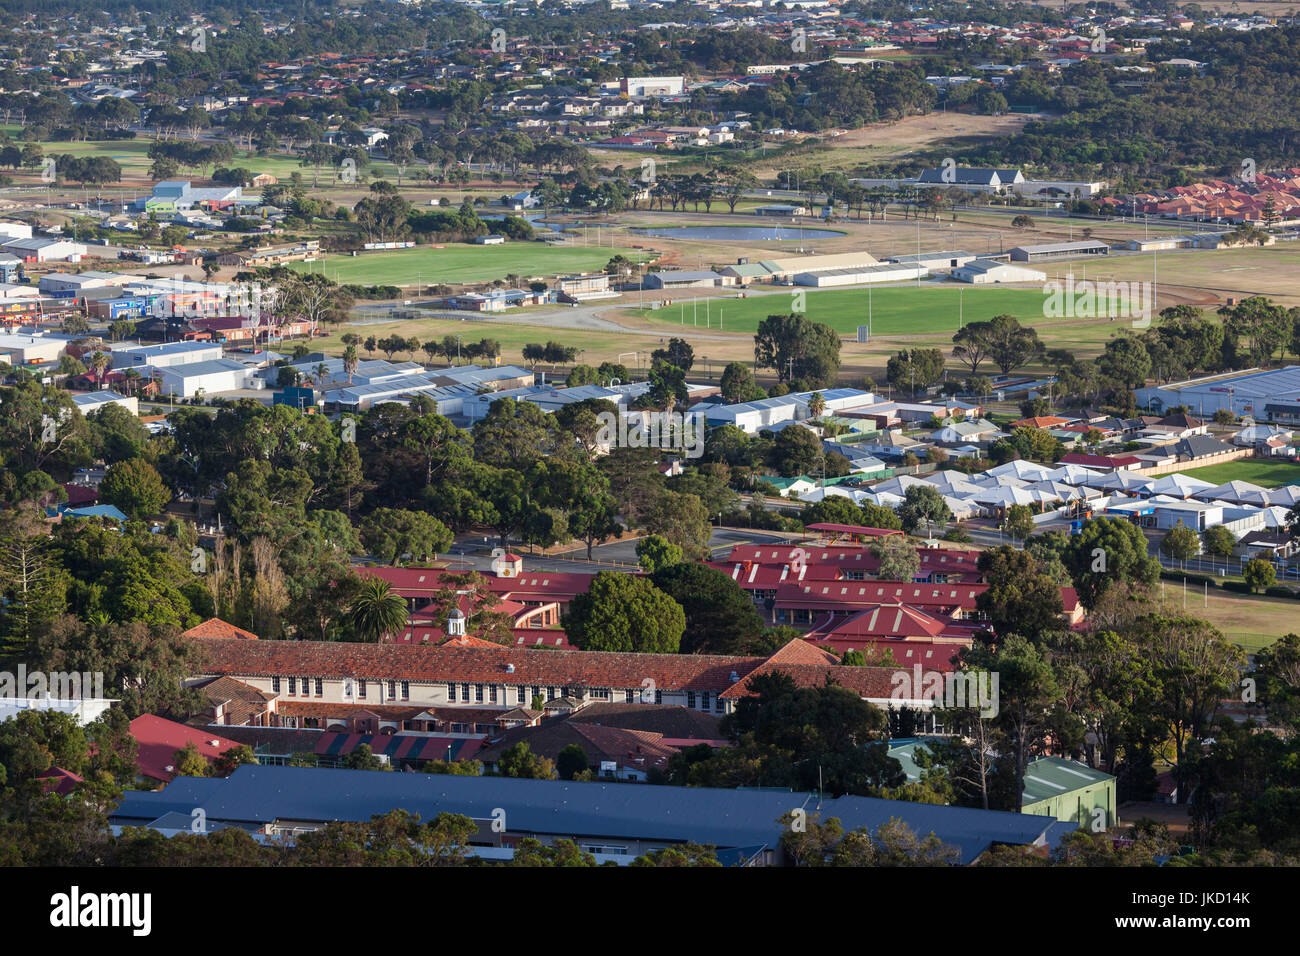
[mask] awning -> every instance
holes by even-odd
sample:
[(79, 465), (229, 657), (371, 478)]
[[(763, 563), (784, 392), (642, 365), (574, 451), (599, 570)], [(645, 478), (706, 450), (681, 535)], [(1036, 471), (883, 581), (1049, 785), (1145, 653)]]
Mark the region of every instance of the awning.
[(369, 746), (375, 755), (386, 755), (393, 761), (448, 760), (458, 760), (468, 759), (481, 748), (482, 740), (433, 736), (429, 737), (404, 734), (360, 734), (324, 733), (315, 748), (315, 754), (322, 756), (345, 756), (364, 744)]

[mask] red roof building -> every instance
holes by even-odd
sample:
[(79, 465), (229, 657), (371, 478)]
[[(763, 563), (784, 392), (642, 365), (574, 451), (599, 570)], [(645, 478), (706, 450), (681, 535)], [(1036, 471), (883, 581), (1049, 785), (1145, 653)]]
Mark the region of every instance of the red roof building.
[(245, 640), (258, 640), (258, 636), (252, 632), (237, 627), (219, 618), (213, 617), (184, 632), (182, 636), (187, 637), (210, 638), (231, 638)]
[(1108, 456), (1073, 452), (1063, 456), (1058, 463), (1063, 464), (1075, 464), (1092, 468), (1118, 470), (1123, 469), (1129, 469), (1141, 466), (1141, 460), (1134, 455)]
[[(239, 746), (236, 742), (216, 735), (206, 728), (196, 728), (147, 714), (136, 718), (130, 725), (130, 731), (138, 744), (137, 768), (142, 776), (166, 783), (175, 777), (176, 752), (193, 743), (200, 754), (210, 763), (226, 751)], [(234, 643), (244, 644), (248, 642), (238, 640)]]

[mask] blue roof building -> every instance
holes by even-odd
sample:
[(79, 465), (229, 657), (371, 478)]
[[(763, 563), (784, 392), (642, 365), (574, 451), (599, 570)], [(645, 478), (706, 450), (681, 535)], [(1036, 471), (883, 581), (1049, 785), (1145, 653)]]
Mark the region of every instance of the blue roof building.
[[(735, 862), (781, 863), (782, 815), (801, 808), (811, 817), (838, 818), (847, 831), (863, 827), (873, 832), (894, 817), (905, 821), (920, 837), (932, 833), (958, 849), (960, 862), (967, 865), (995, 843), (1050, 847), (1071, 828), (1050, 817), (856, 797), (829, 798), (806, 792), (761, 791), (596, 782), (580, 782), (244, 765), (227, 778), (177, 778), (161, 791), (127, 791), (110, 819), (117, 826), (151, 826), (165, 831), (169, 813), (189, 817), (201, 807), (209, 824), (222, 823), (270, 836), (288, 835), (332, 821), (364, 821), (399, 807), (430, 821), (440, 813), (464, 814), (480, 823), (479, 833), (469, 841), (475, 846), (509, 847), (519, 838), (532, 837), (544, 842), (567, 837), (589, 851), (629, 859), (653, 849), (688, 842), (713, 845)], [(505, 833), (494, 833), (490, 824), (503, 810)]]

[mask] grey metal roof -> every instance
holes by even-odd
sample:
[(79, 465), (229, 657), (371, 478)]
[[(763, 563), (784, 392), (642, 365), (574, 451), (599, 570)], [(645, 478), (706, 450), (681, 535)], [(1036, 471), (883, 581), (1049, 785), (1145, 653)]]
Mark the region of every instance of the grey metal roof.
[(163, 367), (155, 369), (160, 374), (185, 378), (195, 377), (232, 371), (247, 372), (248, 368), (241, 363), (225, 358)]
[(961, 863), (969, 862), (995, 842), (1026, 844), (1042, 840), (1055, 820), (1049, 817), (858, 797), (819, 798), (817, 794), (595, 782), (577, 782), (270, 766), (243, 765), (227, 779), (178, 778), (161, 791), (128, 791), (110, 819), (119, 824), (154, 821), (172, 811), (190, 815), (195, 807), (203, 807), (209, 821), (239, 824), (296, 821), (364, 820), (400, 807), (428, 820), (445, 811), (489, 820), (497, 808), (504, 809), (507, 831), (514, 834), (594, 836), (671, 841), (694, 841), (723, 848), (777, 843), (783, 830), (777, 818), (796, 808), (840, 820), (847, 831), (864, 826), (873, 831), (894, 816), (903, 820), (919, 835), (934, 834), (960, 849)]
[(1080, 241), (1051, 243), (1019, 246), (1010, 251), (1018, 251), (1031, 254), (1053, 253), (1057, 252), (1086, 251), (1100, 248), (1109, 249), (1109, 245), (1106, 241), (1094, 240), (1084, 240)]
[(928, 253), (911, 254), (889, 257), (891, 262), (902, 264), (928, 261), (936, 259), (969, 257), (973, 258), (975, 254), (964, 251), (940, 251)]
[(647, 278), (654, 276), (660, 281), (669, 282), (694, 281), (701, 281), (719, 278), (719, 274), (711, 271), (663, 271), (649, 274)]

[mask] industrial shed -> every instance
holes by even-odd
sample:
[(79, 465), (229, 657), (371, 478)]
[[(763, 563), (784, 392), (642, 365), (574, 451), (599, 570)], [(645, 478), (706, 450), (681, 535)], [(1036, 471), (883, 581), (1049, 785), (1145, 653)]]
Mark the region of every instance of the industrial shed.
[(1034, 262), (1090, 256), (1108, 255), (1110, 251), (1109, 243), (1098, 240), (1083, 240), (1079, 241), (1039, 244), (1016, 247), (1010, 250), (1010, 257), (1013, 261)]

